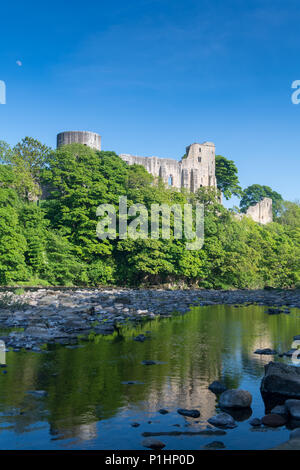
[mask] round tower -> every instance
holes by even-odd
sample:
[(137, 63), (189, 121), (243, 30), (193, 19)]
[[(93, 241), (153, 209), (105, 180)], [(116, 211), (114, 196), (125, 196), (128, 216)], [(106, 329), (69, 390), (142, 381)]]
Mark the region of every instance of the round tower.
[(61, 146), (70, 144), (75, 143), (79, 143), (87, 146), (96, 150), (101, 150), (101, 136), (97, 133), (86, 131), (67, 131), (57, 134), (57, 148), (61, 147)]

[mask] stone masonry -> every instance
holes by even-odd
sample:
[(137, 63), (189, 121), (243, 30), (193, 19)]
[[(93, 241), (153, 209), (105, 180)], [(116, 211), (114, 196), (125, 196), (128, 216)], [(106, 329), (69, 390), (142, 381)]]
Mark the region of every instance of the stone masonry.
[(267, 198), (265, 197), (259, 202), (255, 205), (249, 207), (245, 215), (251, 217), (254, 221), (262, 224), (266, 224), (272, 222), (273, 220), (272, 204), (272, 200), (271, 198)]
[(128, 165), (137, 164), (144, 166), (147, 171), (157, 178), (160, 177), (167, 185), (177, 188), (185, 188), (194, 193), (200, 187), (216, 187), (215, 166), (215, 145), (210, 142), (205, 142), (201, 144), (197, 143), (190, 144), (186, 149), (186, 155), (179, 161), (173, 159), (161, 158), (154, 156), (149, 157), (135, 156), (128, 154), (120, 154), (120, 156)]
[(96, 133), (88, 131), (65, 131), (67, 132), (62, 132), (57, 135), (57, 148), (61, 147), (61, 146), (70, 144), (75, 143), (79, 143), (100, 151), (101, 151), (101, 136)]

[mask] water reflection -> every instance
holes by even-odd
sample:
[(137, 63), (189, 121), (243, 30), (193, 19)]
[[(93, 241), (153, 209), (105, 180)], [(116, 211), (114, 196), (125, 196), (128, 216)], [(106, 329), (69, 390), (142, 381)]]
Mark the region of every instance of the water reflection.
[[(123, 328), (121, 333), (108, 337), (97, 337), (81, 343), (84, 348), (70, 349), (59, 346), (50, 346), (41, 354), (25, 352), (7, 354), (8, 374), (0, 374), (0, 420), (1, 448), (14, 448), (18, 435), (35, 431), (30, 448), (34, 447), (39, 425), (46, 424), (48, 429), (37, 434), (40, 448), (55, 448), (67, 444), (63, 441), (70, 439), (72, 447), (116, 448), (116, 430), (118, 430), (118, 448), (139, 448), (142, 426), (153, 426), (158, 430), (175, 429), (171, 426), (206, 426), (208, 418), (216, 413), (217, 397), (207, 389), (212, 380), (223, 380), (228, 388), (245, 388), (253, 394), (253, 409), (241, 414), (234, 413), (234, 418), (248, 428), (238, 430), (249, 438), (245, 441), (251, 448), (251, 437), (260, 433), (251, 433), (247, 421), (253, 412), (262, 415), (264, 409), (259, 390), (264, 365), (270, 361), (273, 356), (259, 356), (253, 353), (257, 349), (268, 348), (284, 351), (289, 349), (294, 335), (298, 333), (299, 315), (295, 310), (289, 315), (266, 315), (264, 307), (252, 306), (236, 308), (225, 306), (214, 306), (202, 308), (195, 308), (187, 315), (159, 321), (153, 320), (135, 330)], [(198, 422), (178, 416), (176, 412), (178, 407), (200, 409), (201, 416)], [(151, 330), (151, 340), (141, 343), (133, 341), (133, 336)], [(194, 448), (192, 440), (182, 440), (173, 442), (173, 448)], [(30, 390), (46, 390), (49, 394), (41, 399), (26, 393)], [(161, 363), (151, 366), (141, 365), (143, 360), (153, 360)], [(163, 418), (156, 412), (161, 408), (169, 409), (169, 414)], [(141, 429), (137, 431), (129, 426), (132, 421), (139, 421)], [(29, 448), (26, 439), (20, 447)], [(234, 431), (230, 435), (234, 446)]]

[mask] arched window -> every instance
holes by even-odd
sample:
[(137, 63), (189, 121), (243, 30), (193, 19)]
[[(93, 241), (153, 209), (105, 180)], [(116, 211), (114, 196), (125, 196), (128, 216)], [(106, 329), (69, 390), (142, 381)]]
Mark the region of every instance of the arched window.
[(168, 179), (168, 184), (169, 186), (173, 186), (173, 177), (171, 174)]

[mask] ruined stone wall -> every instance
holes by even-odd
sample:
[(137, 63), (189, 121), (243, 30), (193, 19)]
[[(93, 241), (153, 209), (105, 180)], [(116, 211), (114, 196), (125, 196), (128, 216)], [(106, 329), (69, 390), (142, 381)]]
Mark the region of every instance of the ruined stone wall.
[(263, 198), (262, 200), (255, 205), (249, 207), (245, 215), (251, 217), (254, 221), (262, 224), (266, 224), (272, 222), (273, 220), (272, 203), (272, 199), (270, 198)]
[(256, 222), (265, 225), (265, 224), (273, 222), (272, 199), (268, 198), (261, 199), (261, 201), (254, 205), (249, 207), (245, 214), (241, 213), (237, 214), (234, 214), (237, 219), (241, 220), (245, 216), (249, 217)]
[(216, 187), (215, 166), (215, 145), (209, 141), (202, 144), (194, 143), (187, 147), (186, 152), (186, 157), (179, 161), (171, 159), (161, 158), (155, 156), (149, 157), (135, 156), (128, 154), (120, 154), (120, 158), (130, 165), (135, 164), (139, 164), (145, 167), (145, 169), (155, 177), (161, 177), (164, 182), (176, 188), (184, 187), (193, 192), (202, 186), (207, 187)]

